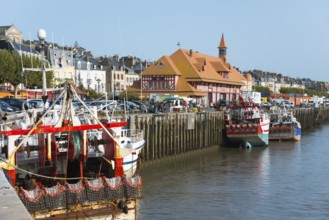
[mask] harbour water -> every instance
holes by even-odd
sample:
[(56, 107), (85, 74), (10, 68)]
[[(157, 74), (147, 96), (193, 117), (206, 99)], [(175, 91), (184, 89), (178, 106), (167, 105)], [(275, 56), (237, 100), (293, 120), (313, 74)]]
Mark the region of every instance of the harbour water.
[(236, 220), (255, 219), (329, 219), (329, 170), (328, 166), (329, 152), (329, 125), (323, 125), (322, 127), (303, 133), (301, 141), (297, 142), (270, 142), (269, 147), (253, 148), (249, 150), (234, 148), (221, 148), (215, 147), (207, 150), (149, 164), (143, 166), (139, 172), (143, 179), (143, 197), (139, 203), (139, 219), (232, 219)]

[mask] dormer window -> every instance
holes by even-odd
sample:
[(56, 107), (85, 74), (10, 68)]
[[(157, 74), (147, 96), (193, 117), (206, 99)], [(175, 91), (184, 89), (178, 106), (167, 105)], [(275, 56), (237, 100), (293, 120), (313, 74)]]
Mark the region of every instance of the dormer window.
[(161, 66), (165, 65), (161, 62), (160, 62), (155, 65), (159, 66)]

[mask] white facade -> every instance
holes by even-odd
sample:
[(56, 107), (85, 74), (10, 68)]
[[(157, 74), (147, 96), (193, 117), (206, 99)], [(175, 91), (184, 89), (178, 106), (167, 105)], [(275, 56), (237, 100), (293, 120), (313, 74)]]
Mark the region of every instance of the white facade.
[(138, 81), (140, 78), (141, 77), (137, 74), (127, 74), (125, 75), (126, 81), (126, 88), (131, 86), (132, 85), (134, 81)]
[(106, 85), (106, 71), (104, 70), (91, 69), (87, 70), (83, 69), (84, 70), (76, 69), (76, 76), (77, 80), (76, 84), (78, 85), (82, 85), (84, 88), (89, 89), (95, 90), (96, 92), (105, 94), (106, 92), (105, 83)]

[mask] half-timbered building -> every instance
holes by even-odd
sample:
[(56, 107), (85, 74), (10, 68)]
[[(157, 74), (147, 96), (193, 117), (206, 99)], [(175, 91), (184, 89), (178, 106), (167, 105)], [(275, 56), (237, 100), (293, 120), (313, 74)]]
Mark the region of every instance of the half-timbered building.
[(164, 56), (153, 63), (141, 73), (141, 81), (136, 81), (128, 90), (128, 92), (134, 92), (142, 94), (143, 98), (149, 97), (152, 94), (164, 94), (177, 95), (184, 97), (194, 98), (198, 104), (203, 104), (207, 106), (220, 100), (237, 100), (240, 93), (241, 85), (243, 87), (245, 79), (243, 75), (226, 60), (226, 55), (227, 47), (225, 43), (224, 36), (222, 36), (220, 43), (218, 47), (219, 52), (218, 57), (211, 56), (190, 50), (179, 49), (169, 56)]

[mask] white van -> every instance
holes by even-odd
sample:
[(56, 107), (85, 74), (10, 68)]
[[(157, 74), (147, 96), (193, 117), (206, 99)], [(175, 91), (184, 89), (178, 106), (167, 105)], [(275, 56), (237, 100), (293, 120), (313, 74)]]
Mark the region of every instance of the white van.
[(184, 109), (184, 105), (186, 101), (182, 98), (176, 97), (168, 97), (170, 98), (165, 98), (163, 102), (165, 104), (169, 103), (170, 101), (172, 104), (171, 108), (174, 110), (179, 110), (179, 111), (183, 109)]

